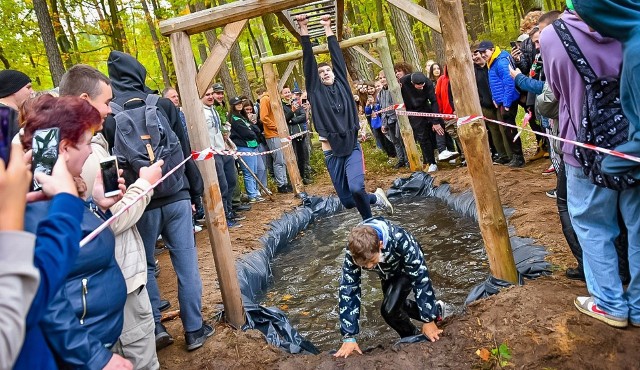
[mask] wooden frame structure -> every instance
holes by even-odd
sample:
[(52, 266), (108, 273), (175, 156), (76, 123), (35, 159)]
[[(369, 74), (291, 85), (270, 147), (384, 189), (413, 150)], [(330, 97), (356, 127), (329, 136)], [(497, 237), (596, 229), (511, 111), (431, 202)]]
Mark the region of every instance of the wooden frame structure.
[[(344, 0), (242, 0), (159, 22), (161, 34), (170, 38), (171, 49), (192, 148), (199, 151), (211, 146), (200, 99), (215, 76), (249, 19), (274, 12), (293, 35), (300, 38), (292, 17), (299, 12), (314, 16), (329, 13), (336, 16), (336, 36), (341, 37), (344, 19)], [(481, 120), (459, 128), (459, 134), (466, 155), (479, 217), (479, 221), (493, 276), (514, 283), (518, 281), (507, 229), (490, 156), (486, 130)], [(438, 32), (443, 31), (457, 112), (459, 116), (482, 114), (477, 97), (477, 90), (460, 0), (436, 0), (441, 18), (408, 0), (387, 0)], [(235, 265), (215, 167), (209, 162), (200, 162), (199, 167), (205, 183), (206, 216), (210, 240), (227, 319), (232, 326), (240, 329), (245, 320)], [(341, 41), (341, 48), (351, 47), (384, 69), (387, 76), (395, 76), (386, 33), (378, 32)], [(293, 68), (294, 61), (302, 56), (302, 51), (262, 59), (264, 74), (281, 137), (288, 135), (283, 109), (280, 103), (276, 71), (272, 63), (290, 61), (288, 70)], [(196, 69), (190, 35), (225, 26), (206, 61), (198, 73)], [(399, 116), (401, 131), (412, 170), (420, 170), (420, 164), (416, 145), (407, 117)], [(290, 178), (296, 194), (302, 190), (301, 180), (290, 145), (284, 152)], [(394, 78), (389, 78), (388, 82), (394, 101), (402, 103), (400, 87)], [(375, 42), (380, 54), (381, 62), (357, 46)], [(314, 54), (328, 51), (327, 45), (314, 47)], [(321, 31), (310, 30), (311, 36), (319, 36)]]

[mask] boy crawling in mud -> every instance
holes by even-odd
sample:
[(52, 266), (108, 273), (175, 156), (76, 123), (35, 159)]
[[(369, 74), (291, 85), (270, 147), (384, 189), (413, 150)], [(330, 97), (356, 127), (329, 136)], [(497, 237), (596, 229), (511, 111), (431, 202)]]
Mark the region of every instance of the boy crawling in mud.
[[(361, 299), (361, 290), (360, 285), (362, 269), (374, 271), (380, 276), (383, 293), (383, 300), (381, 310), (382, 317), (402, 338), (415, 335), (423, 334), (434, 343), (443, 331), (436, 326), (435, 321), (442, 319), (443, 305), (442, 301), (436, 301), (431, 282), (420, 245), (409, 232), (379, 217), (367, 219), (352, 229), (348, 239), (348, 246), (342, 270), (342, 276), (339, 292), (339, 310), (340, 328), (344, 343), (334, 356), (347, 358), (354, 350), (362, 354), (355, 337), (359, 332), (359, 319)], [(411, 321), (410, 318), (424, 322), (419, 330)], [(415, 301), (406, 299), (412, 289), (415, 295)]]

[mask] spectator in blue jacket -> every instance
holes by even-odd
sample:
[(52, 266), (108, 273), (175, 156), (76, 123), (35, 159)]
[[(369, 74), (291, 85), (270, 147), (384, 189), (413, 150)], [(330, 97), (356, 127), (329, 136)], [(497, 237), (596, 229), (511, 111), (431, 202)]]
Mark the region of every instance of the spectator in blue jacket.
[[(79, 250), (77, 259), (66, 276), (66, 280), (60, 289), (50, 290), (46, 294), (52, 298), (47, 305), (32, 307), (27, 320), (28, 328), (26, 340), (16, 365), (17, 369), (54, 369), (58, 367), (70, 367), (82, 369), (131, 369), (131, 363), (120, 356), (111, 352), (110, 348), (117, 340), (122, 330), (124, 305), (126, 298), (126, 288), (124, 278), (114, 256), (115, 241), (112, 233), (108, 228)], [(43, 95), (35, 101), (24, 117), (23, 148), (31, 148), (31, 140), (36, 130), (54, 127), (59, 128), (59, 158), (64, 160), (70, 174), (75, 177), (80, 176), (84, 162), (91, 153), (91, 140), (93, 133), (103, 123), (100, 114), (89, 102), (77, 97), (55, 98), (49, 95)], [(106, 210), (121, 197), (106, 198), (99, 204), (84, 202), (66, 196), (67, 199), (29, 203), (25, 217), (25, 230), (31, 232), (40, 231), (46, 215), (68, 208), (74, 210), (75, 219), (68, 221), (65, 226), (63, 219), (57, 220), (61, 228), (59, 235), (67, 235), (77, 246), (80, 239), (98, 227), (107, 217)], [(44, 266), (52, 261), (52, 251), (46, 248), (36, 249), (35, 264)], [(82, 233), (74, 231), (78, 224)], [(66, 117), (62, 121), (56, 117)]]
[[(491, 41), (482, 41), (479, 45), (477, 49), (486, 61), (489, 67), (489, 81), (495, 107), (499, 110), (499, 119), (515, 126), (520, 94), (516, 89), (514, 81), (510, 75), (509, 66), (515, 66), (511, 55), (506, 51), (502, 50), (494, 45)], [(518, 130), (507, 126), (505, 129), (507, 140), (513, 154), (511, 162), (507, 165), (511, 167), (522, 167), (526, 164), (523, 155), (521, 140), (519, 138), (514, 142)]]
[[(343, 345), (335, 355), (337, 357), (348, 357), (354, 350), (362, 354), (355, 337), (359, 333), (360, 299), (361, 290), (360, 285), (362, 269), (378, 273), (381, 280), (383, 295), (381, 314), (387, 324), (393, 328), (402, 338), (422, 334), (434, 343), (443, 331), (437, 327), (435, 321), (442, 319), (444, 304), (436, 299), (422, 251), (419, 243), (409, 232), (379, 217), (366, 219), (352, 230), (348, 239), (348, 246), (342, 270), (342, 277), (339, 290), (339, 312), (340, 330), (343, 337)], [(419, 320), (424, 323), (419, 330), (409, 319)], [(415, 292), (415, 300), (406, 299), (411, 291)]]

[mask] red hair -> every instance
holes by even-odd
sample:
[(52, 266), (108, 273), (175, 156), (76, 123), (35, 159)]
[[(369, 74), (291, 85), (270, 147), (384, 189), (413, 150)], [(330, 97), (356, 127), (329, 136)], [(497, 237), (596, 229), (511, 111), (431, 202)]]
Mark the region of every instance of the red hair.
[(31, 150), (33, 134), (38, 130), (56, 127), (60, 129), (60, 141), (67, 140), (70, 144), (74, 146), (78, 144), (85, 132), (97, 130), (101, 125), (102, 118), (97, 110), (87, 101), (81, 98), (68, 96), (62, 97), (54, 97), (47, 94), (36, 98), (29, 102), (25, 109), (23, 121), (24, 133), (21, 140), (25, 150)]

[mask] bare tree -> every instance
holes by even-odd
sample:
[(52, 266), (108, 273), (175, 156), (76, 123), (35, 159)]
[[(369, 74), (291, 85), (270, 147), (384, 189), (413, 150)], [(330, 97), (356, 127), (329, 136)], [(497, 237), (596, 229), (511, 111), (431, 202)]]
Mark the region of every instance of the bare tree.
[(393, 5), (389, 3), (390, 19), (396, 35), (395, 39), (405, 62), (410, 64), (417, 70), (421, 70), (421, 65), (409, 21), (407, 14)]

